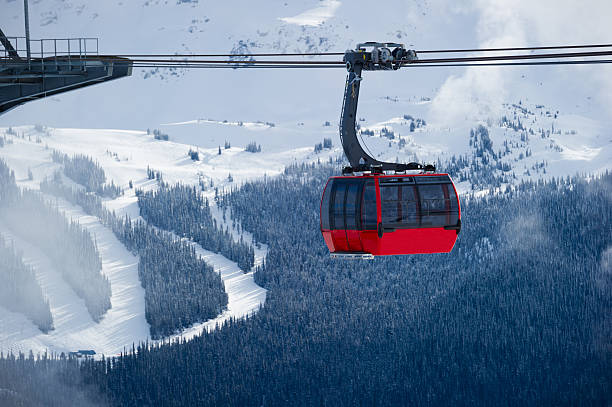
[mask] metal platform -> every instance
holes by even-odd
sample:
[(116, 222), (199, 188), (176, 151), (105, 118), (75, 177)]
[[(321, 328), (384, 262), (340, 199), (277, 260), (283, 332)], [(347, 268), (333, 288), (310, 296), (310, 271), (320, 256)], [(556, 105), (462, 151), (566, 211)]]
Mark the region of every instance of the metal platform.
[(102, 56), (98, 54), (98, 38), (72, 38), (28, 40), (24, 37), (7, 37), (0, 31), (0, 114), (24, 103), (103, 82), (132, 75), (132, 63), (129, 59), (112, 56)]
[(370, 253), (362, 252), (333, 252), (329, 254), (332, 259), (355, 260), (370, 260), (374, 259), (374, 255)]

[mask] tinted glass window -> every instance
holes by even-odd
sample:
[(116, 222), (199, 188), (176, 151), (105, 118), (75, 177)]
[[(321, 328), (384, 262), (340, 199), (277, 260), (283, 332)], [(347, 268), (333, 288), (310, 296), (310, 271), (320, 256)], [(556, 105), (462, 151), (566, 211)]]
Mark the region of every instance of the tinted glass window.
[(330, 230), (330, 210), (331, 212), (330, 203), (331, 197), (334, 180), (330, 179), (325, 188), (322, 200), (321, 207), (321, 226), (323, 230)]
[(416, 190), (414, 186), (409, 186), (405, 185), (400, 187), (401, 213), (402, 218), (401, 223), (407, 226), (418, 226), (419, 219), (418, 216), (418, 204), (416, 194)]
[(396, 184), (381, 184), (380, 188), (381, 192), (381, 201), (382, 221), (384, 226), (411, 227), (418, 227), (418, 202), (416, 198), (416, 194), (415, 187), (411, 185), (405, 185), (398, 183)]
[(361, 209), (362, 213), (362, 224), (364, 230), (376, 230), (377, 224), (377, 217), (376, 194), (375, 184), (373, 180), (371, 180), (366, 182), (363, 193), (363, 197)]
[(344, 218), (344, 201), (346, 188), (346, 184), (337, 181), (334, 183), (333, 198), (333, 206), (332, 213), (331, 217), (333, 222), (332, 229), (345, 229)]
[(359, 193), (361, 182), (352, 182), (347, 186), (346, 199), (345, 213), (346, 219), (346, 229), (351, 230), (355, 230), (360, 229), (360, 224), (358, 217), (358, 209), (360, 197)]
[(449, 199), (445, 199), (443, 187), (440, 183), (436, 185), (419, 185), (418, 189), (420, 197), (421, 211), (421, 227), (441, 227), (447, 225), (447, 213), (450, 209)]
[(454, 211), (458, 211), (458, 200), (456, 195), (455, 190), (451, 184), (447, 185), (449, 195), (450, 205), (450, 209)]
[(450, 212), (447, 221), (447, 225), (456, 225), (458, 220), (459, 214), (459, 209), (457, 196), (453, 187), (451, 183), (443, 186), (446, 187), (448, 191), (448, 196)]
[(381, 209), (382, 221), (383, 225), (398, 223), (400, 219), (399, 220), (398, 205), (398, 185), (380, 185), (381, 199)]
[(443, 190), (442, 185), (438, 184), (439, 185), (423, 185), (419, 186), (419, 192), (421, 200), (421, 206), (424, 213), (428, 211), (441, 211), (445, 209), (445, 202)]

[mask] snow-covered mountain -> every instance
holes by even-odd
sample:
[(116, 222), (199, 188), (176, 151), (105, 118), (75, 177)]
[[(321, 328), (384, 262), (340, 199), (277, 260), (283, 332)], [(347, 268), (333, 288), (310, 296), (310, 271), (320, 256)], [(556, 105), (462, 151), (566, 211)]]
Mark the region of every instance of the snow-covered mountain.
[[(363, 1), (317, 0), (265, 2), (256, 6), (245, 0), (228, 2), (147, 0), (100, 2), (88, 1), (40, 0), (30, 5), (32, 37), (39, 38), (91, 36), (100, 38), (100, 53), (107, 54), (343, 51), (364, 40), (399, 41), (416, 49), (439, 49), (463, 47), (605, 42), (612, 34), (612, 28), (598, 16), (610, 14), (610, 3), (600, 1), (597, 7), (585, 8), (578, 4), (559, 5), (555, 2), (476, 1), (450, 5), (442, 1), (415, 1), (393, 0), (378, 6)], [(133, 77), (28, 104), (0, 117), (0, 125), (41, 124), (56, 127), (143, 129), (198, 119), (284, 123), (283, 135), (274, 131), (258, 133), (257, 138), (265, 149), (269, 143), (286, 149), (310, 145), (321, 138), (320, 124), (329, 121), (335, 126), (339, 117), (345, 74), (342, 69), (322, 70), (158, 70), (136, 69)], [(560, 67), (423, 68), (404, 69), (399, 72), (367, 73), (363, 84), (360, 115), (375, 123), (393, 118), (381, 97), (398, 98), (401, 102), (428, 98), (433, 101), (421, 116), (432, 124), (453, 128), (458, 123), (498, 120), (504, 103), (529, 102), (568, 114), (584, 115), (599, 121), (609, 122), (612, 71), (608, 66)], [(246, 134), (244, 130), (208, 124), (204, 127), (185, 126), (171, 128), (176, 140), (211, 147), (209, 134), (236, 137)], [(12, 0), (3, 0), (0, 24), (7, 35), (23, 35), (22, 3)], [(404, 105), (402, 114), (412, 114), (410, 103)]]
[[(147, 166), (163, 173), (165, 181), (233, 187), (246, 180), (279, 174), (290, 163), (326, 161), (342, 156), (337, 129), (345, 78), (344, 70), (160, 70), (142, 69), (125, 79), (26, 104), (0, 117), (0, 138), (14, 142), (0, 149), (0, 155), (15, 171), (20, 187), (34, 188), (57, 168), (50, 158), (50, 149), (89, 155), (99, 162), (111, 180), (126, 190), (125, 196), (104, 202), (107, 208), (136, 218), (139, 214), (134, 191), (127, 188), (131, 180), (137, 188), (155, 188), (147, 177)], [(358, 122), (364, 143), (374, 155), (387, 160), (437, 162), (440, 170), (453, 170), (461, 192), (494, 187), (525, 179), (599, 172), (609, 169), (612, 158), (611, 110), (612, 72), (608, 66), (586, 67), (498, 68), (405, 68), (398, 72), (365, 73), (362, 87)], [(612, 29), (578, 4), (555, 8), (526, 1), (508, 2), (502, 0), (449, 6), (442, 1), (390, 1), (379, 7), (363, 1), (318, 0), (254, 3), (244, 0), (216, 3), (205, 0), (72, 1), (42, 0), (30, 4), (32, 37), (99, 36), (101, 54), (165, 53), (288, 52), (342, 51), (366, 40), (395, 40), (417, 49), (600, 42), (612, 37)], [(148, 336), (141, 294), (135, 280), (134, 258), (101, 225), (66, 206), (86, 227), (99, 232), (104, 273), (128, 292), (118, 290), (105, 326), (82, 321), (69, 333), (58, 323), (56, 337), (43, 336), (19, 316), (1, 313), (0, 347), (66, 350), (92, 347), (111, 354)], [(240, 274), (232, 275), (232, 263), (205, 253), (231, 281), (226, 281), (231, 307), (221, 318), (249, 314), (265, 299), (265, 291)], [(0, 26), (9, 36), (22, 34), (22, 3), (12, 0), (0, 0)], [(32, 263), (45, 261), (23, 241), (26, 260)], [(68, 321), (83, 311), (74, 300), (67, 315)], [(332, 139), (333, 148), (313, 151), (325, 138)], [(243, 150), (254, 141), (262, 150), (253, 154)], [(612, 6), (601, 1), (597, 13), (604, 14)], [(167, 134), (169, 141), (155, 139), (153, 132)], [(127, 283), (119, 278), (118, 270), (132, 278)], [(199, 160), (189, 159), (189, 150), (197, 151)], [(232, 310), (232, 287), (238, 301)]]

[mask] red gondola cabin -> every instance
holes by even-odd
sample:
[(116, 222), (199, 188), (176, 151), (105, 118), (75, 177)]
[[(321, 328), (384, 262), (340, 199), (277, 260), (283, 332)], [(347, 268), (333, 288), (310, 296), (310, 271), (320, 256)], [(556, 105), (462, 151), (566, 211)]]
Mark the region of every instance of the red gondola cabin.
[(448, 174), (432, 174), (392, 175), (374, 174), (374, 175), (330, 177), (322, 197), (320, 214), (322, 235), (333, 257), (357, 257), (366, 258), (374, 256), (426, 253), (443, 253), (452, 251), (461, 227), (460, 205), (455, 187)]

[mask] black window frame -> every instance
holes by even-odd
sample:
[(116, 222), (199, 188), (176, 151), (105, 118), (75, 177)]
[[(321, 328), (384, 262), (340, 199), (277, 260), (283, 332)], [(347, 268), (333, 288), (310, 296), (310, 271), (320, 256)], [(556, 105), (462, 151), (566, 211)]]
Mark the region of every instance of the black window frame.
[[(366, 181), (366, 179), (358, 178), (335, 178), (330, 191), (330, 198), (328, 207), (329, 225), (329, 230), (363, 230), (362, 219), (362, 198)], [(347, 198), (349, 198), (349, 194), (348, 192), (351, 185), (357, 185), (357, 190), (355, 196), (355, 202), (354, 223), (350, 225), (347, 221)], [(344, 188), (344, 192), (342, 195), (342, 211), (343, 227), (337, 227), (336, 223), (336, 197), (338, 188)], [(354, 224), (355, 228), (352, 227)], [(348, 229), (346, 228), (352, 226)]]
[[(448, 175), (433, 176), (393, 177), (379, 179), (381, 215), (381, 220), (383, 228), (396, 229), (441, 228), (447, 226), (453, 226), (457, 224), (459, 217), (459, 210), (458, 195), (450, 178)], [(394, 186), (409, 185), (414, 187), (414, 197), (416, 200), (416, 221), (408, 223), (393, 222), (385, 221), (385, 216), (383, 204), (384, 194), (384, 188), (388, 186)], [(428, 187), (430, 186), (440, 186), (441, 194), (444, 204), (444, 209), (429, 210), (428, 202), (423, 202), (421, 187)], [(401, 204), (399, 197), (400, 192), (398, 186), (398, 204)], [(445, 186), (448, 194), (448, 199), (444, 189)], [(402, 222), (404, 217), (402, 212)]]
[[(360, 179), (358, 183), (353, 181), (347, 183), (344, 208), (344, 217), (346, 230), (361, 230), (361, 198), (363, 191), (363, 183)], [(351, 205), (352, 214), (349, 216), (349, 205)], [(348, 201), (352, 199), (352, 203)]]
[[(333, 186), (329, 209), (330, 211), (330, 230), (345, 230), (346, 226), (345, 217), (345, 209), (346, 189), (347, 183), (342, 179), (336, 179)], [(342, 218), (342, 227), (337, 227), (336, 222), (337, 217), (336, 208), (336, 203), (337, 193), (339, 188), (343, 188), (341, 208)]]
[[(450, 203), (448, 206), (444, 194), (444, 183), (422, 183), (418, 186), (421, 206), (421, 228), (438, 228), (448, 226), (446, 221), (448, 216), (450, 213)], [(440, 194), (435, 198), (431, 198), (425, 199), (422, 193), (421, 189), (433, 187), (438, 187)], [(432, 201), (436, 201), (436, 205), (435, 209), (431, 209), (432, 205), (431, 204)], [(442, 206), (441, 209), (437, 207), (440, 202)]]
[[(369, 178), (371, 179), (365, 179), (361, 188), (362, 192), (360, 211), (361, 225), (361, 230), (368, 231), (376, 231), (378, 224), (378, 204), (377, 185), (375, 179)], [(368, 219), (371, 217), (372, 213), (368, 213), (367, 219), (365, 211), (367, 210), (371, 210), (370, 206), (365, 205), (366, 201), (366, 194), (368, 187), (372, 188), (374, 195), (374, 200), (368, 200), (367, 202), (374, 202), (373, 211), (373, 220)]]
[(321, 203), (320, 213), (321, 219), (321, 230), (331, 230), (331, 221), (330, 219), (331, 211), (330, 207), (331, 203), (331, 196), (334, 183), (335, 179), (331, 177), (325, 187)]
[[(407, 177), (399, 178), (392, 178), (379, 182), (381, 207), (381, 220), (382, 226), (387, 228), (410, 229), (415, 229), (420, 227), (420, 201), (417, 187), (413, 177)], [(395, 221), (393, 222), (385, 221), (385, 211), (383, 207), (385, 189), (390, 187), (396, 188), (397, 199), (391, 200), (397, 207), (397, 213), (404, 221), (404, 212), (408, 207), (408, 205), (414, 205), (414, 221), (409, 223)], [(414, 199), (409, 201), (405, 201), (400, 198), (405, 187), (409, 187), (412, 188), (412, 195)]]

